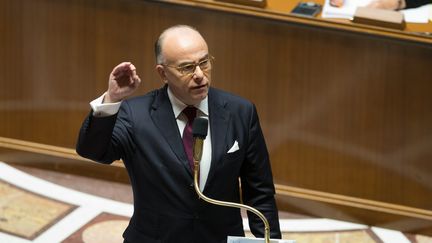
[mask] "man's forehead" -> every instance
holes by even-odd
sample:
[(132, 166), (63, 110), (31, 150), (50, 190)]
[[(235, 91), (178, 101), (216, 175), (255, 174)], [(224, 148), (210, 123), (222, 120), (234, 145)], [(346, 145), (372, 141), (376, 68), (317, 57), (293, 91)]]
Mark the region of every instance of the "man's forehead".
[(205, 41), (200, 34), (190, 29), (186, 29), (185, 31), (173, 31), (167, 34), (164, 39), (162, 45), (162, 51), (165, 58), (172, 61), (181, 62), (196, 61), (208, 55), (208, 49), (207, 45)]
[(197, 62), (199, 62), (209, 57), (209, 55), (207, 51), (202, 51), (204, 52), (198, 53), (193, 57), (181, 59), (180, 58), (176, 60), (175, 61), (180, 65), (187, 64), (191, 64)]
[(162, 45), (164, 46), (171, 45), (177, 46), (180, 48), (184, 48), (191, 45), (196, 44), (201, 44), (201, 42), (205, 43), (204, 39), (203, 38), (199, 33), (194, 30), (186, 28), (179, 28), (167, 32), (164, 37)]

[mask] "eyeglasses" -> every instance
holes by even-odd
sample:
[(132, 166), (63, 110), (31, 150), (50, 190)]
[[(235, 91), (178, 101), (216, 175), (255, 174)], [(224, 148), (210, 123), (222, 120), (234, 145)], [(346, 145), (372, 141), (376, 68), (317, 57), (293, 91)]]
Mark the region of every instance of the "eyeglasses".
[(205, 72), (210, 70), (212, 65), (212, 60), (213, 62), (214, 58), (213, 56), (208, 56), (207, 58), (197, 63), (193, 63), (177, 66), (173, 66), (165, 64), (163, 64), (161, 65), (173, 68), (174, 68), (183, 76), (189, 76), (194, 74), (196, 70), (196, 67), (199, 66), (202, 71)]

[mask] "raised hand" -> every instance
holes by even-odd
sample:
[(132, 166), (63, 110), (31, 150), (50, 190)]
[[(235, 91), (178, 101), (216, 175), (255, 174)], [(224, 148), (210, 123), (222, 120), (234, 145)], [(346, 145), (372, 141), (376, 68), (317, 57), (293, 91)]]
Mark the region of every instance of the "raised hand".
[(139, 85), (141, 81), (139, 77), (136, 73), (136, 69), (134, 65), (130, 62), (122, 62), (113, 69), (110, 75), (107, 94), (106, 94), (104, 99), (104, 103), (112, 103), (120, 101), (130, 95), (136, 90)]
[(336, 7), (342, 7), (344, 4), (344, 0), (330, 0), (330, 5)]

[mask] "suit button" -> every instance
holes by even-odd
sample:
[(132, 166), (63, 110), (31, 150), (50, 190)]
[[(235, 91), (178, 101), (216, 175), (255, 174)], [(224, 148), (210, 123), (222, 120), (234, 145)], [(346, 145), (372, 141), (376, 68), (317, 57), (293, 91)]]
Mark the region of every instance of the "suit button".
[(194, 183), (191, 183), (189, 186), (193, 188), (194, 188)]

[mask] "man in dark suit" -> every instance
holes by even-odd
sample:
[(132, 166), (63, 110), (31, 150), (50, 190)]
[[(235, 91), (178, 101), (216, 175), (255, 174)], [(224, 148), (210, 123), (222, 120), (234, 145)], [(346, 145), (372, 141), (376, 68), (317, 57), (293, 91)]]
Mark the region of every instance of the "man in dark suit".
[[(199, 186), (205, 195), (213, 199), (244, 203), (260, 210), (269, 220), (272, 238), (281, 238), (277, 210), (274, 197), (275, 192), (267, 149), (260, 126), (255, 105), (242, 98), (210, 87), (211, 79), (212, 58), (204, 39), (196, 30), (188, 26), (175, 26), (163, 31), (155, 46), (157, 63), (156, 69), (165, 85), (161, 88), (139, 97), (124, 99), (135, 91), (141, 81), (133, 64), (125, 62), (115, 67), (110, 75), (108, 89), (106, 93), (91, 103), (92, 111), (85, 120), (80, 131), (77, 147), (77, 152), (82, 156), (99, 162), (108, 164), (117, 159), (122, 159), (129, 175), (134, 195), (134, 213), (124, 234), (125, 242), (148, 243), (164, 242), (169, 243), (225, 243), (228, 235), (244, 236), (241, 214), (238, 209), (213, 205), (199, 199), (194, 189), (190, 154), (182, 139), (190, 121), (189, 113), (209, 119), (208, 135), (204, 142)], [(263, 237), (263, 225), (259, 218), (248, 213), (250, 229), (256, 237)]]

